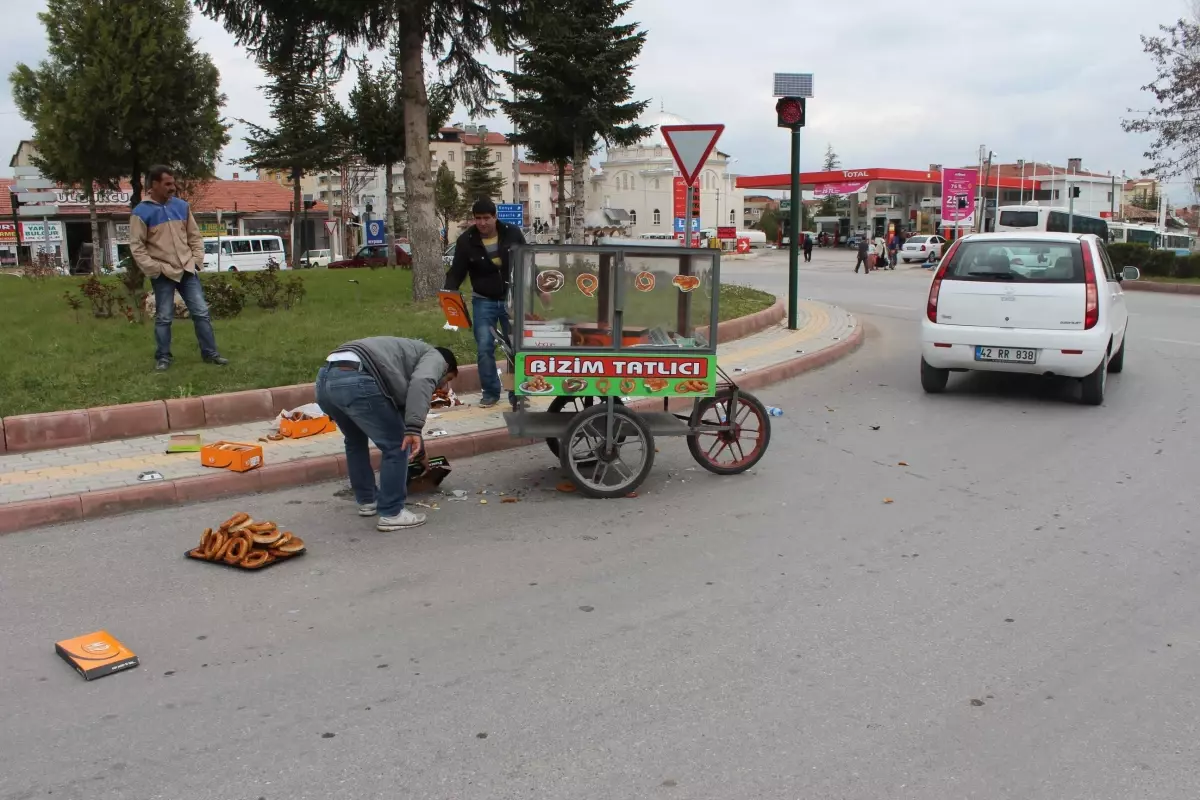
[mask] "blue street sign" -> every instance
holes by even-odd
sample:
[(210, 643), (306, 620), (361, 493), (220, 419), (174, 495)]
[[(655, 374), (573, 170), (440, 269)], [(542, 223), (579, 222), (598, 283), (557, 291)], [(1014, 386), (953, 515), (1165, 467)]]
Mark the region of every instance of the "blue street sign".
[(385, 226), (383, 220), (371, 220), (366, 223), (366, 245), (381, 245), (385, 244), (386, 238)]
[(502, 203), (497, 205), (497, 219), (505, 223), (519, 227), (523, 227), (523, 206), (520, 204), (506, 204)]
[[(674, 218), (674, 233), (683, 233), (685, 229), (685, 218)], [(692, 231), (697, 233), (700, 229), (700, 218), (692, 218)]]

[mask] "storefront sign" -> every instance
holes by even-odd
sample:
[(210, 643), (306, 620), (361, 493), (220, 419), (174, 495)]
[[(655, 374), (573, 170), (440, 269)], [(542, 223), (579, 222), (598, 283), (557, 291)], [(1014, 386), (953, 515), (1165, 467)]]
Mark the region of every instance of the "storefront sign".
[[(44, 222), (20, 222), (21, 240), (25, 244), (45, 242), (47, 236), (47, 231)], [(63, 230), (63, 222), (51, 221), (49, 225), (49, 241), (54, 242), (60, 242), (64, 241)]]
[(130, 238), (130, 223), (116, 223), (114, 226), (114, 244), (129, 244)]
[(12, 222), (0, 222), (0, 245), (9, 244), (15, 245), (18, 241), (16, 223)]
[(842, 172), (845, 179), (860, 179), (868, 177), (868, 172), (860, 170), (849, 170)]
[(517, 392), (528, 395), (581, 394), (605, 396), (712, 396), (716, 390), (716, 355), (683, 356), (638, 354), (620, 355), (614, 354), (518, 353), (514, 374)]
[(209, 237), (220, 237), (229, 235), (226, 226), (222, 223), (204, 222), (206, 223), (197, 223), (202, 236)]
[(735, 240), (737, 235), (736, 232), (736, 228), (732, 226), (717, 226), (717, 238), (723, 240)]
[[(132, 198), (132, 192), (125, 191), (99, 190), (95, 194), (95, 201), (97, 205), (129, 205)], [(57, 196), (56, 205), (63, 206), (88, 205), (87, 193), (80, 190), (57, 190)]]
[(969, 169), (950, 169), (942, 172), (942, 222), (955, 222), (973, 218), (976, 210), (976, 200), (975, 195), (978, 182), (978, 171)]
[(820, 184), (815, 186), (814, 193), (815, 197), (840, 196), (844, 196), (850, 194), (856, 194), (866, 188), (868, 184), (865, 182), (858, 182), (856, 183), (836, 183)]

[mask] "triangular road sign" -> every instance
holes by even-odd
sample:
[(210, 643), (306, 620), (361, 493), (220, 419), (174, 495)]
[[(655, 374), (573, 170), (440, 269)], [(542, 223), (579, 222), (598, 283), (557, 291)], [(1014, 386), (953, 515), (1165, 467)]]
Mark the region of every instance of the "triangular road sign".
[(333, 233), (336, 226), (336, 220), (331, 219), (327, 219), (324, 224), (327, 233)]
[(724, 128), (723, 124), (703, 124), (701, 125), (683, 125), (661, 126), (661, 131), (678, 167), (689, 185), (695, 182), (697, 176), (712, 151)]

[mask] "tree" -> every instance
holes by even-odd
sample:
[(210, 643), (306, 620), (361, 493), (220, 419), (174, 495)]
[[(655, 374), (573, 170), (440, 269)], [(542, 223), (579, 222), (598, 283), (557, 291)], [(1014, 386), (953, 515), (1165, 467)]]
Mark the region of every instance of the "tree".
[(1145, 173), (1167, 178), (1200, 169), (1200, 20), (1179, 19), (1173, 26), (1159, 26), (1163, 36), (1141, 36), (1143, 48), (1155, 65), (1157, 77), (1142, 89), (1154, 96), (1157, 106), (1136, 118), (1123, 120), (1122, 127), (1128, 132), (1153, 134), (1155, 138), (1144, 155), (1153, 164)]
[(512, 87), (515, 99), (500, 103), (542, 159), (560, 164), (560, 197), (563, 187), (566, 158), (572, 162), (572, 204), (570, 241), (580, 244), (583, 240), (585, 183), (590, 172), (588, 160), (602, 139), (610, 146), (628, 146), (646, 137), (653, 129), (636, 123), (649, 101), (633, 101), (632, 72), (647, 36), (636, 23), (617, 24), (633, 4), (629, 0), (527, 0), (523, 22), (517, 29), (526, 44), (518, 59), (519, 71), (502, 73)]
[(461, 202), (456, 179), (452, 170), (447, 163), (443, 162), (439, 166), (436, 176), (434, 190), (435, 209), (442, 228), (442, 236), (443, 252), (449, 245), (449, 227), (452, 220), (457, 219), (461, 211)]
[[(133, 205), (141, 201), (144, 173), (152, 163), (165, 163), (192, 180), (210, 178), (229, 134), (220, 114), (226, 97), (219, 92), (219, 74), (210, 57), (199, 51), (188, 35), (191, 13), (188, 0), (48, 0), (45, 12), (39, 15), (48, 34), (50, 58), (35, 70), (20, 64), (10, 78), (20, 109), (35, 127), (35, 140), (49, 171), (94, 193), (94, 183), (114, 187), (123, 177), (131, 179)], [(143, 281), (137, 269), (126, 272), (131, 292), (140, 289)]]
[(300, 43), (315, 37), (339, 47), (333, 65), (342, 64), (348, 47), (363, 44), (373, 47), (382, 46), (394, 33), (397, 37), (404, 113), (406, 152), (404, 170), (408, 217), (414, 259), (413, 280), (414, 300), (432, 299), (445, 281), (434, 204), (428, 131), (430, 111), (426, 82), (426, 56), (437, 65), (453, 101), (463, 103), (472, 114), (481, 115), (497, 90), (492, 70), (478, 60), (478, 53), (489, 46), (502, 53), (511, 51), (510, 27), (519, 22), (523, 0), (269, 0), (195, 0), (205, 14), (219, 19), (238, 41), (269, 60), (300, 50)]
[(303, 204), (301, 181), (306, 174), (337, 167), (347, 147), (346, 142), (351, 126), (344, 112), (331, 97), (329, 77), (325, 75), (311, 76), (303, 63), (275, 62), (260, 64), (271, 82), (260, 87), (269, 102), (275, 127), (270, 129), (242, 120), (249, 130), (245, 140), (249, 151), (239, 162), (252, 168), (284, 173), (289, 176), (293, 189), (291, 224), (291, 254), (294, 262), (299, 258), (302, 241), (301, 231)]
[(494, 165), (491, 150), (486, 146), (487, 130), (480, 129), (479, 142), (464, 155), (466, 163), (461, 189), (462, 210), (465, 214), (476, 200), (482, 198), (494, 199), (500, 197), (506, 181), (504, 177)]
[(831, 142), (827, 147), (824, 157), (823, 166), (823, 170), (827, 172), (838, 170), (841, 166), (840, 158), (833, 149)]
[(1160, 199), (1157, 191), (1152, 190), (1148, 192), (1140, 192), (1134, 193), (1129, 201), (1129, 204), (1142, 209), (1153, 211), (1157, 213), (1159, 209)]
[(768, 242), (774, 242), (778, 240), (779, 222), (776, 211), (772, 209), (765, 209), (760, 217), (757, 227), (765, 233)]
[(822, 201), (817, 213), (819, 216), (832, 217), (838, 215), (838, 198), (834, 195), (827, 195)]

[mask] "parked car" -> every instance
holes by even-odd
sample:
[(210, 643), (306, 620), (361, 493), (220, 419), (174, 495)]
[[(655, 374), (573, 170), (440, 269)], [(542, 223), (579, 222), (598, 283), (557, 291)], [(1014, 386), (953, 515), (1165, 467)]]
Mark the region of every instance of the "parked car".
[(931, 254), (934, 260), (939, 259), (946, 240), (942, 237), (937, 235), (918, 235), (909, 238), (904, 244), (899, 253), (901, 259), (905, 264), (914, 261), (925, 261), (930, 259)]
[(340, 256), (336, 259), (332, 256), (332, 251), (328, 249), (319, 249), (317, 250), (308, 250), (300, 257), (299, 262), (300, 268), (305, 268), (328, 267), (333, 260), (340, 260)]
[(1084, 404), (1101, 405), (1105, 395), (1107, 374), (1123, 371), (1128, 314), (1121, 282), (1141, 277), (1134, 266), (1118, 270), (1111, 262), (1104, 243), (1094, 234), (1002, 233), (969, 234), (953, 242), (934, 274), (920, 331), (922, 386), (927, 393), (940, 393), (946, 388), (950, 372), (981, 370), (1079, 378)]
[[(387, 266), (387, 252), (386, 245), (368, 245), (361, 247), (352, 258), (333, 261), (327, 265), (329, 269), (338, 269)], [(411, 246), (407, 243), (399, 243), (395, 244), (396, 252), (396, 262), (398, 266), (410, 267), (412, 263)]]

